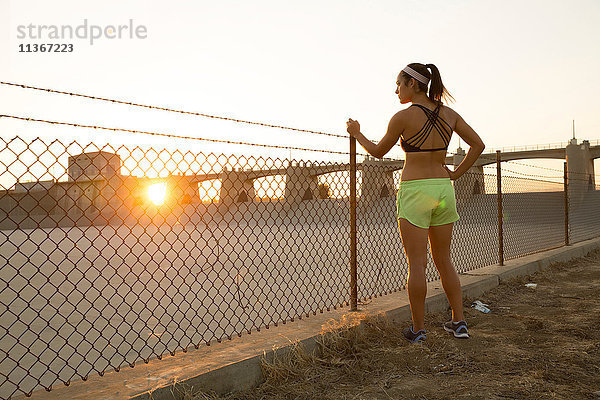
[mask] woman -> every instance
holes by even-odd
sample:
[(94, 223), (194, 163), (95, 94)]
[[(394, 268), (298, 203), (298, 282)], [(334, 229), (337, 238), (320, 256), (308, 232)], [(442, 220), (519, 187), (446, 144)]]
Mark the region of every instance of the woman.
[[(400, 140), (406, 157), (396, 201), (399, 227), (404, 250), (409, 263), (408, 290), (412, 319), (412, 327), (404, 329), (404, 336), (413, 343), (425, 340), (424, 312), (427, 287), (425, 270), (427, 261), (427, 240), (429, 240), (432, 256), (452, 311), (452, 320), (445, 323), (443, 328), (458, 338), (469, 338), (468, 329), (463, 314), (461, 285), (450, 256), (450, 248), (453, 224), (459, 217), (456, 211), (456, 200), (451, 180), (456, 180), (472, 166), (485, 147), (480, 137), (454, 110), (442, 104), (442, 99), (452, 98), (444, 87), (437, 66), (430, 64), (411, 63), (398, 74), (396, 92), (402, 104), (413, 103), (409, 107), (396, 113), (390, 120), (386, 134), (377, 145), (370, 141), (360, 132), (360, 123), (351, 119), (347, 122), (347, 131), (374, 157), (381, 158)], [(454, 171), (450, 171), (445, 164), (446, 152), (452, 133), (456, 132), (470, 147), (467, 155)], [(426, 88), (431, 81), (428, 95)]]

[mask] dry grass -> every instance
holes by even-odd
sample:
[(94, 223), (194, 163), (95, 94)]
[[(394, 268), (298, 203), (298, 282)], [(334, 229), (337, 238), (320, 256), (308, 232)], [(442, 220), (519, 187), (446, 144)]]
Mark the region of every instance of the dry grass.
[[(288, 352), (276, 351), (273, 360), (261, 362), (266, 381), (257, 389), (223, 396), (180, 388), (173, 398), (188, 400), (328, 399), (427, 399), (450, 398), (499, 399), (546, 398), (597, 399), (595, 392), (600, 390), (600, 251), (567, 263), (555, 264), (546, 270), (528, 277), (517, 278), (478, 298), (491, 306), (492, 313), (484, 314), (469, 308), (472, 299), (465, 299), (465, 310), (472, 337), (468, 340), (457, 340), (442, 330), (441, 325), (449, 316), (449, 312), (427, 315), (428, 340), (424, 344), (410, 345), (402, 339), (401, 329), (409, 324), (395, 325), (381, 317), (350, 316), (339, 323), (332, 322), (319, 337), (319, 354), (310, 354), (298, 343), (294, 343)], [(527, 282), (537, 282), (537, 289), (525, 288)]]

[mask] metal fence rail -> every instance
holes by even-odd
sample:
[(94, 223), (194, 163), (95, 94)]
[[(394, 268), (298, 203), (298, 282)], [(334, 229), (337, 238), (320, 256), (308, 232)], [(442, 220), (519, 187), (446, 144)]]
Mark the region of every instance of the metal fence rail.
[[(172, 151), (145, 146), (100, 146), (16, 138), (0, 140), (0, 352), (0, 398), (9, 398), (87, 377), (192, 348), (350, 305), (352, 292), (349, 205), (351, 176), (350, 163), (341, 163)], [(456, 268), (462, 272), (498, 262), (501, 250), (507, 259), (562, 245), (565, 241), (564, 218), (569, 214), (570, 240), (574, 242), (600, 235), (600, 193), (594, 185), (578, 191), (565, 209), (563, 184), (529, 178), (501, 177), (474, 169), (454, 183), (460, 219), (455, 225), (452, 253)], [(395, 197), (403, 161), (366, 159), (356, 163), (356, 242), (357, 283), (354, 288), (358, 302), (404, 289), (408, 270), (396, 219)], [(502, 191), (503, 250), (499, 248), (498, 191)], [(430, 260), (427, 271), (428, 280), (437, 280), (438, 274)]]

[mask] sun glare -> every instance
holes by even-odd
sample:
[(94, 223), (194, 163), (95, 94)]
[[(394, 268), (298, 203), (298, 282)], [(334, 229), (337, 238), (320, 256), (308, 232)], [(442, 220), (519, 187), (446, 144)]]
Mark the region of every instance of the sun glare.
[(152, 203), (156, 205), (161, 205), (165, 202), (167, 186), (166, 181), (161, 183), (153, 184), (149, 186), (148, 191), (148, 195)]

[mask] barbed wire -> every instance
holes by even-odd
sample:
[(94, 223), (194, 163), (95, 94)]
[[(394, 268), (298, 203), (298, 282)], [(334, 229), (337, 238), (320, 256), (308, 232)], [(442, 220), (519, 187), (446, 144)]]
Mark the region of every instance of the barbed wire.
[[(555, 172), (563, 172), (563, 170), (559, 169), (552, 168), (539, 166), (528, 164), (518, 162), (510, 161), (512, 163), (523, 166), (541, 169), (543, 170), (547, 170)], [(585, 172), (569, 171), (569, 174), (584, 175), (593, 175)], [(594, 174), (593, 176), (600, 178), (600, 175), (598, 175)]]
[(508, 169), (502, 167), (502, 172), (507, 172), (519, 175), (536, 178), (556, 179), (560, 179), (561, 180), (565, 177), (561, 176), (548, 176), (532, 174), (529, 174)]
[[(513, 164), (517, 165), (546, 170), (563, 173), (563, 169), (559, 169), (528, 164), (511, 160), (500, 160), (503, 162), (509, 162)], [(600, 179), (600, 175), (595, 174), (593, 175), (585, 172), (569, 171), (569, 174), (586, 175), (586, 176), (591, 175), (595, 177)], [(488, 157), (484, 156), (479, 157), (488, 160), (495, 160), (495, 158)], [(495, 165), (486, 165), (483, 167), (491, 168), (495, 168)], [(570, 179), (576, 179), (575, 177)]]
[[(79, 97), (113, 103), (177, 113), (192, 115), (235, 122), (293, 131), (317, 134), (346, 139), (348, 136), (319, 131), (310, 130), (279, 125), (233, 118), (164, 107), (144, 104), (90, 95), (74, 92), (64, 91), (55, 89), (45, 88), (10, 82), (0, 81), (0, 84), (10, 86), (33, 90)], [(252, 144), (243, 142), (223, 141), (212, 139), (198, 138), (164, 134), (168, 137), (172, 137), (186, 139), (196, 139), (224, 143), (268, 147), (292, 150), (327, 152), (334, 154), (350, 154), (347, 152), (342, 152), (297, 148), (299, 147), (270, 145)], [(75, 124), (63, 123), (69, 125), (89, 128), (102, 129), (107, 129), (115, 131), (125, 131), (135, 133), (140, 133), (162, 135), (157, 133), (116, 128), (107, 128)], [(528, 167), (541, 169), (558, 172), (562, 172), (562, 170), (552, 168), (533, 165), (514, 161), (509, 161), (515, 164)], [(539, 146), (561, 145), (564, 143), (555, 143), (548, 145), (537, 145), (535, 150), (555, 149), (561, 147), (551, 148), (539, 148)], [(30, 118), (26, 120), (33, 120), (38, 122), (61, 123), (57, 122), (38, 120)], [(482, 155), (479, 157), (491, 160), (495, 160), (495, 158)], [(586, 173), (573, 171), (569, 174), (578, 174), (587, 175)], [(367, 156), (363, 152), (356, 155)], [(540, 175), (528, 175), (531, 176), (542, 176)], [(400, 146), (400, 144), (396, 144), (393, 146)], [(401, 161), (396, 159), (391, 159), (395, 161)]]
[[(266, 123), (226, 117), (203, 113), (176, 109), (166, 107), (150, 105), (90, 95), (79, 93), (47, 88), (43, 88), (10, 82), (0, 81), (0, 84), (10, 86), (34, 90), (79, 97), (95, 100), (144, 108), (153, 109), (164, 111), (191, 115), (200, 116), (208, 118), (224, 120), (233, 122), (242, 123), (286, 130), (324, 135), (339, 138), (347, 138), (347, 135), (342, 135), (319, 131), (291, 127)], [(556, 169), (525, 164), (520, 162), (520, 165), (536, 168), (544, 169), (561, 172), (562, 171)], [(536, 146), (537, 150), (540, 146), (561, 145), (564, 143), (552, 143), (554, 144)], [(545, 148), (541, 147), (541, 150), (550, 149), (556, 149), (551, 147)], [(396, 144), (393, 146), (400, 146), (400, 144)]]
[[(518, 175), (524, 176), (529, 178), (522, 178), (525, 179), (536, 178), (555, 179), (560, 181), (564, 180), (564, 175), (558, 176), (547, 176), (543, 175), (529, 174), (508, 169), (502, 167), (502, 172), (507, 172)], [(588, 181), (588, 179), (578, 178), (571, 178), (573, 177), (569, 178), (568, 177), (568, 181)], [(531, 179), (537, 181), (549, 182), (551, 181), (547, 181), (538, 179)], [(510, 177), (521, 178), (518, 176), (507, 176)], [(551, 182), (553, 183), (561, 183), (559, 182)], [(502, 175), (505, 176), (507, 175)]]
[(113, 103), (164, 111), (190, 115), (200, 116), (208, 118), (224, 120), (233, 122), (242, 123), (286, 130), (324, 135), (332, 137), (343, 138), (348, 138), (348, 136), (318, 131), (296, 128), (285, 126), (266, 123), (213, 115), (204, 113), (181, 110), (158, 106), (144, 104), (127, 101), (95, 96), (80, 93), (63, 91), (54, 89), (36, 87), (22, 84), (0, 81), (0, 84), (53, 93), (79, 97), (96, 100), (104, 101)]
[[(243, 142), (186, 136), (156, 132), (119, 128), (107, 127), (95, 125), (90, 125), (66, 122), (40, 119), (1, 114), (0, 118), (9, 118), (18, 120), (29, 121), (58, 125), (62, 125), (82, 128), (108, 130), (117, 132), (139, 133), (167, 137), (172, 138), (196, 140), (239, 145), (254, 146), (287, 150), (295, 150), (313, 152), (319, 152), (333, 154), (349, 155), (351, 153), (330, 150), (314, 149), (310, 149), (290, 146), (271, 145)], [(525, 176), (539, 178), (562, 179), (562, 175), (557, 177), (531, 174), (515, 171), (502, 167), (503, 171)], [(367, 157), (370, 155), (362, 153), (355, 153), (359, 156)], [(388, 158), (391, 161), (404, 161), (399, 159)], [(583, 179), (572, 178), (570, 180), (581, 180)], [(545, 168), (549, 170), (560, 171), (555, 169)], [(518, 164), (526, 166), (526, 164)], [(494, 167), (490, 165), (486, 167)]]
[[(518, 179), (523, 181), (532, 182), (548, 183), (562, 186), (564, 182), (560, 181), (552, 181), (536, 178), (526, 177), (512, 176), (508, 175), (510, 176), (503, 175), (501, 179), (509, 179), (507, 180), (514, 179)], [(503, 184), (507, 184), (504, 181)]]
[[(556, 183), (560, 183), (564, 182), (564, 176), (551, 176), (528, 174), (508, 169), (502, 167), (502, 177), (515, 178), (535, 181)], [(568, 182), (576, 181), (589, 182), (589, 179), (579, 178), (568, 178)], [(488, 173), (483, 174), (487, 176), (494, 177), (497, 175)], [(504, 175), (505, 171), (507, 173), (515, 174), (513, 175)], [(546, 179), (554, 179), (558, 182), (553, 181), (549, 181)], [(600, 186), (597, 182), (594, 186)]]
[[(324, 135), (332, 137), (347, 139), (348, 136), (319, 131), (310, 130), (290, 127), (259, 122), (232, 118), (196, 112), (175, 109), (132, 102), (89, 95), (80, 93), (63, 91), (54, 89), (43, 88), (22, 84), (0, 81), (0, 84), (53, 93), (79, 97), (96, 100), (104, 101), (117, 104), (122, 104), (132, 106), (171, 112), (198, 116), (229, 121), (233, 122), (242, 123), (286, 130)], [(365, 154), (357, 153), (357, 155), (363, 155)], [(400, 147), (400, 144), (394, 145)]]
[[(221, 143), (261, 147), (282, 149), (287, 150), (296, 150), (312, 152), (318, 152), (336, 154), (348, 155), (351, 153), (330, 150), (312, 149), (291, 146), (271, 145), (215, 139), (195, 137), (179, 135), (167, 133), (146, 131), (122, 128), (117, 128), (100, 126), (58, 121), (54, 121), (34, 118), (17, 116), (4, 114), (0, 114), (0, 118), (9, 118), (18, 120), (38, 122), (48, 124), (69, 126), (81, 128), (108, 130), (118, 132), (138, 133), (173, 138), (215, 142), (216, 143)], [(366, 154), (358, 153), (356, 155), (366, 156)]]
[[(541, 178), (562, 179), (563, 179), (563, 176), (549, 176), (533, 174), (529, 174), (522, 172), (516, 171), (509, 169), (508, 169), (501, 164), (501, 171), (504, 172), (508, 172), (519, 175), (531, 177)], [(496, 163), (492, 164), (482, 166), (486, 168), (491, 168), (495, 169), (497, 168), (495, 164)], [(485, 159), (489, 160), (493, 159), (490, 157), (481, 156), (479, 157)], [(501, 159), (501, 162), (509, 162), (507, 161), (502, 161)], [(493, 160), (496, 161), (495, 157)]]

